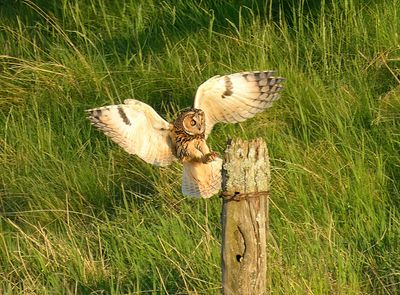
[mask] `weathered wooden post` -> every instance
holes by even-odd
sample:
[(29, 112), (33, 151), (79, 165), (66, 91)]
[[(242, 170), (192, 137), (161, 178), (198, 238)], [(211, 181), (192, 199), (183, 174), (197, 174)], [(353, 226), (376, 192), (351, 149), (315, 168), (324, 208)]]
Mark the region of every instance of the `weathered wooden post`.
[(224, 295), (231, 295), (246, 294), (257, 295), (266, 293), (266, 240), (268, 216), (268, 195), (270, 175), (270, 169), (268, 151), (265, 142), (261, 139), (257, 139), (250, 142), (239, 140), (233, 140), (227, 144), (222, 172), (223, 205), (221, 218), (222, 226), (222, 289)]

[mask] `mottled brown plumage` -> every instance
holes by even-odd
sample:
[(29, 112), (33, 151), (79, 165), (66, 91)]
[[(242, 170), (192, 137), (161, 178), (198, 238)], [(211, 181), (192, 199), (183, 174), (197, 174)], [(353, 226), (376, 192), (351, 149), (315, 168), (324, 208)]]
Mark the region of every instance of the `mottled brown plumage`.
[(216, 76), (203, 83), (198, 89), (195, 97), (194, 108), (183, 110), (172, 124), (169, 123), (159, 116), (149, 105), (133, 99), (125, 100), (124, 104), (114, 105), (88, 110), (88, 116), (94, 126), (101, 130), (130, 154), (135, 154), (147, 162), (155, 165), (164, 166), (169, 164), (178, 159), (183, 165), (183, 175), (182, 190), (183, 194), (193, 196), (210, 197), (220, 189), (222, 160), (218, 158), (216, 153), (210, 150), (206, 143), (206, 139), (215, 124), (219, 122), (235, 123), (244, 121), (271, 106), (273, 102), (279, 98), (279, 93), (282, 88), (281, 82), (285, 79), (274, 76), (274, 71), (264, 71), (260, 72), (245, 72), (222, 76)]
[(201, 110), (192, 108), (192, 109), (183, 110), (173, 124), (173, 128), (171, 134), (171, 139), (175, 146), (175, 156), (182, 162), (189, 162), (194, 161), (206, 163), (212, 161), (214, 155), (210, 151), (205, 140), (205, 113)]

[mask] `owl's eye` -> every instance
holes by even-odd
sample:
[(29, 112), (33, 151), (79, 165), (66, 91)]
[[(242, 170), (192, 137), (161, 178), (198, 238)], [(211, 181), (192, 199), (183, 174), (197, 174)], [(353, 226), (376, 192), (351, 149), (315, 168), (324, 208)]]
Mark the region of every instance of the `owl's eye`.
[(190, 121), (191, 126), (195, 126), (196, 125), (196, 121), (195, 120), (191, 120), (191, 123)]

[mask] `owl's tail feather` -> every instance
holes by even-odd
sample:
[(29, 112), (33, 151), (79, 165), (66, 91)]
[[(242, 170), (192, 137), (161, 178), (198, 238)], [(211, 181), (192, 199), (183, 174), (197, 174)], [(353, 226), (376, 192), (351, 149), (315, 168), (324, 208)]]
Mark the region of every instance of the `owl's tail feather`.
[(182, 193), (187, 196), (197, 197), (208, 198), (212, 196), (217, 193), (221, 188), (221, 179), (222, 159), (218, 158), (213, 161), (206, 164), (198, 162), (189, 162), (183, 164), (183, 174)]

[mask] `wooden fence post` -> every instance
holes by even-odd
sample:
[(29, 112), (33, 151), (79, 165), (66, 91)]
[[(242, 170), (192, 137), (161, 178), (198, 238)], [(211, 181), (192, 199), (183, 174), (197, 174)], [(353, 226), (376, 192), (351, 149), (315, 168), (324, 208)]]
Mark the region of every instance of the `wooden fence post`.
[(257, 139), (250, 142), (239, 140), (229, 141), (225, 152), (222, 174), (223, 205), (221, 218), (222, 226), (222, 289), (224, 295), (233, 295), (246, 294), (257, 295), (266, 293), (266, 242), (268, 215), (268, 195), (270, 175), (270, 169), (268, 151), (265, 142), (261, 139)]

